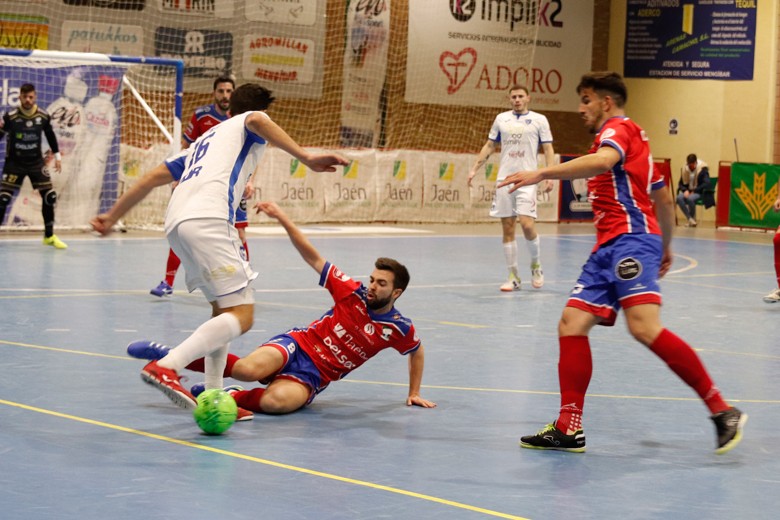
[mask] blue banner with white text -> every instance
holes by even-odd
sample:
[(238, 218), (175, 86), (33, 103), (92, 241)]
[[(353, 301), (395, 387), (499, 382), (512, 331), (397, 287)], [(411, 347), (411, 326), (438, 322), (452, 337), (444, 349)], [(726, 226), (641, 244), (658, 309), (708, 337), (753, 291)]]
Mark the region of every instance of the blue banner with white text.
[(624, 76), (636, 78), (706, 79), (727, 80), (753, 80), (755, 48), (757, 0), (627, 0), (627, 13), (624, 64)]

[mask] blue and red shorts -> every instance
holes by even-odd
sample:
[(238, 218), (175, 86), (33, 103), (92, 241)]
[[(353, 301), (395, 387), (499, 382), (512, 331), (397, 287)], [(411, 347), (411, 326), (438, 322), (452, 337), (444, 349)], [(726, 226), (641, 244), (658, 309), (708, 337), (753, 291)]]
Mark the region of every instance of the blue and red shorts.
[(619, 309), (647, 303), (661, 304), (661, 294), (658, 282), (658, 275), (662, 257), (662, 237), (654, 234), (622, 234), (592, 253), (583, 267), (582, 272), (570, 294), (567, 306), (580, 309), (601, 318), (601, 325), (610, 326), (614, 325)]
[(321, 374), (308, 355), (300, 347), (294, 338), (286, 334), (282, 334), (274, 337), (265, 342), (262, 346), (269, 346), (275, 348), (283, 355), (285, 360), (282, 368), (268, 380), (260, 381), (266, 383), (279, 378), (295, 381), (309, 387), (310, 395), (306, 405), (310, 404), (316, 395), (327, 387), (328, 382), (324, 382)]

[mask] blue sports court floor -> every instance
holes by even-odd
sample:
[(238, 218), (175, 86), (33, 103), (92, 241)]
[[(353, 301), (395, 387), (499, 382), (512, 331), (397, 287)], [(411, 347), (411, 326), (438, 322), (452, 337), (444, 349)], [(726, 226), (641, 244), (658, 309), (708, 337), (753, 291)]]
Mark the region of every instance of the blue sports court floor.
[[(202, 296), (185, 294), (180, 274), (173, 297), (160, 300), (147, 293), (161, 278), (168, 247), (163, 237), (130, 232), (102, 240), (86, 235), (64, 236), (71, 248), (60, 252), (40, 245), (40, 236), (5, 234), (0, 242), (0, 360), (0, 518), (7, 520), (64, 519), (459, 519), (504, 518), (557, 519), (703, 519), (761, 518), (776, 515), (780, 485), (780, 305), (763, 304), (761, 297), (773, 288), (771, 234), (678, 229), (674, 272), (664, 279), (664, 323), (695, 346), (726, 397), (750, 415), (742, 445), (722, 457), (714, 454), (714, 428), (702, 403), (659, 360), (628, 336), (622, 317), (614, 329), (598, 328), (593, 335), (594, 374), (584, 412), (588, 453), (574, 454), (519, 449), (517, 440), (554, 419), (558, 408), (556, 324), (569, 290), (593, 244), (590, 225), (540, 226), (546, 286), (505, 295), (497, 290), (505, 275), (498, 225), (391, 232), (375, 226), (344, 235), (338, 228), (306, 227), (316, 246), (345, 272), (365, 280), (377, 256), (394, 256), (409, 266), (413, 281), (396, 306), (414, 321), (427, 351), (423, 396), (438, 403), (437, 409), (406, 408), (407, 364), (395, 351), (384, 352), (319, 396), (310, 407), (289, 416), (259, 416), (215, 438), (201, 434), (191, 417), (138, 378), (143, 363), (125, 356), (126, 343), (144, 337), (175, 345), (210, 315)], [(329, 307), (331, 299), (282, 233), (250, 228), (251, 261), (259, 271), (255, 328), (232, 345), (239, 356), (277, 332), (308, 323)], [(192, 384), (202, 375), (188, 373)]]

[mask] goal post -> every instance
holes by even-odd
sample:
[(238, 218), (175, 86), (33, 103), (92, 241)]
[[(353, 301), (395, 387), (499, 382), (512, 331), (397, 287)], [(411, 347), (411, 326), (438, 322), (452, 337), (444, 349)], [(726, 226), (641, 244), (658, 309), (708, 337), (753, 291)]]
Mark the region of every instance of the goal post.
[[(179, 150), (181, 145), (184, 62), (178, 59), (124, 56), (94, 53), (7, 49), (0, 48), (0, 113), (18, 106), (19, 86), (31, 82), (36, 88), (38, 105), (50, 115), (62, 157), (62, 171), (57, 173), (49, 169), (58, 198), (56, 229), (87, 229), (90, 217), (111, 206), (118, 196), (147, 170)], [(6, 212), (5, 229), (36, 229), (41, 227), (40, 197), (26, 181)], [(160, 187), (150, 198), (150, 202), (137, 208), (127, 216), (127, 223), (135, 219), (145, 224), (159, 224), (169, 191)], [(6, 148), (4, 142), (0, 147), (0, 162), (4, 161)], [(42, 150), (47, 157), (48, 144), (44, 138)]]

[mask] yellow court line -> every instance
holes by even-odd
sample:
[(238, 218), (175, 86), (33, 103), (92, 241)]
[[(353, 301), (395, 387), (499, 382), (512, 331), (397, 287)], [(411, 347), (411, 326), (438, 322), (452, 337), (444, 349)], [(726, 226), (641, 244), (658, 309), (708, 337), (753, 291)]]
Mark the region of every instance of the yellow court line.
[[(421, 389), (431, 389), (464, 391), (517, 394), (530, 395), (543, 395), (556, 396), (560, 395), (558, 391), (540, 391), (513, 389), (468, 387), (422, 384)], [(701, 398), (695, 397), (678, 397), (650, 396), (588, 393), (587, 398), (603, 398), (616, 399), (639, 400), (678, 401), (694, 401), (699, 402)], [(366, 384), (390, 386), (408, 387), (408, 383), (385, 382), (354, 379), (353, 378), (340, 380), (340, 383)], [(730, 402), (749, 403), (776, 404), (780, 404), (780, 400), (766, 399), (729, 399)]]
[[(422, 384), (421, 389), (429, 389), (463, 391), (518, 394), (529, 395), (559, 395), (558, 391), (539, 391), (515, 389), (472, 387), (463, 387), (455, 386)], [(126, 356), (114, 355), (67, 349), (0, 340), (0, 345), (16, 346), (65, 353), (138, 362), (137, 359)], [(699, 397), (685, 397), (639, 396), (612, 394), (587, 394), (592, 398), (633, 399), (644, 400), (685, 401), (699, 401)], [(340, 381), (351, 383), (389, 386), (408, 387), (408, 383), (363, 380), (351, 378)], [(780, 404), (780, 400), (742, 399), (730, 399), (730, 401), (746, 403)], [(775, 356), (754, 354), (753, 356), (774, 359), (778, 358)], [(749, 355), (751, 354), (724, 352), (730, 354)], [(724, 351), (708, 350), (712, 352), (723, 353)], [(702, 352), (707, 349), (695, 349)]]
[(106, 358), (128, 360), (134, 359), (126, 356), (121, 356), (76, 350), (75, 350), (43, 346), (3, 340), (0, 340), (0, 345), (6, 345), (17, 346), (36, 349), (81, 355)]
[(208, 446), (139, 430), (49, 410), (0, 399), (0, 404), (70, 420), (149, 438), (234, 458), (327, 479), (419, 499), (500, 518), (516, 520), (529, 520), (525, 518), (495, 511), (398, 488), (350, 478), (273, 461)]
[[(443, 321), (439, 321), (431, 320), (438, 324), (455, 326), (478, 329), (483, 328), (489, 328), (487, 325), (483, 325), (463, 323), (457, 322)], [(415, 321), (420, 321), (419, 319)], [(426, 321), (425, 319), (421, 321)]]

